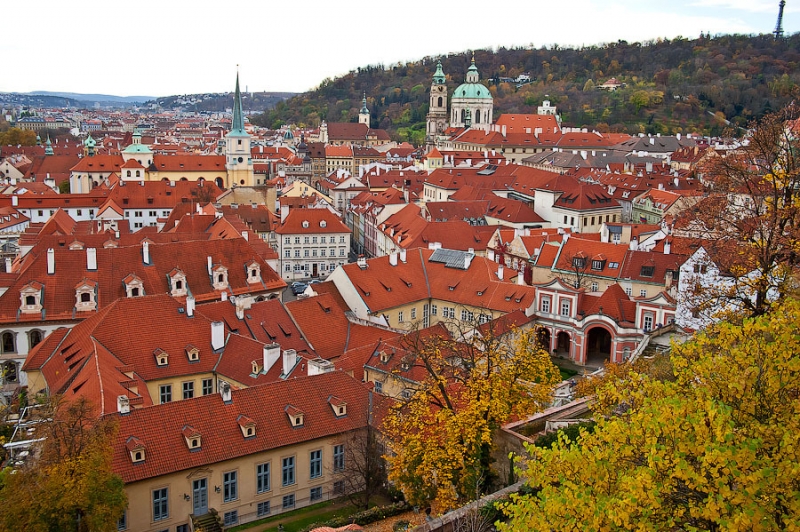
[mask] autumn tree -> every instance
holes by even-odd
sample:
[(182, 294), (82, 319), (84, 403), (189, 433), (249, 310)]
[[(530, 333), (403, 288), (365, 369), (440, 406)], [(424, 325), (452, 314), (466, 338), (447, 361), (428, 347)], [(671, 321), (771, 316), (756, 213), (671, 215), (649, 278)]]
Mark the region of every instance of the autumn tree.
[(33, 146), (36, 144), (36, 133), (33, 131), (16, 128), (11, 128), (0, 134), (0, 146), (12, 145)]
[(383, 430), (391, 444), (388, 456), (389, 478), (413, 505), (432, 505), (438, 513), (475, 498), (476, 494), (494, 487), (498, 478), (492, 467), (492, 452), (496, 429), (515, 416), (527, 416), (548, 405), (554, 384), (560, 380), (559, 372), (551, 363), (549, 355), (536, 344), (536, 329), (513, 329), (506, 334), (496, 326), (500, 320), (484, 324), (476, 334), (469, 335), (479, 320), (454, 321), (450, 325), (456, 339), (434, 336), (425, 337), (412, 333), (406, 335), (407, 349), (412, 355), (408, 362), (424, 369), (425, 378), (416, 387), (416, 392), (393, 408), (384, 421)]
[(720, 269), (726, 281), (713, 286), (703, 285), (693, 299), (700, 310), (723, 308), (734, 309), (744, 315), (756, 316), (767, 312), (774, 303), (795, 290), (797, 269), (800, 264), (800, 165), (798, 159), (798, 118), (800, 111), (796, 105), (790, 105), (779, 112), (770, 114), (755, 123), (743, 146), (724, 156), (711, 158), (703, 170), (710, 187), (710, 195), (686, 215), (694, 218), (687, 224), (690, 235), (703, 238), (711, 262)]
[(97, 420), (96, 409), (84, 398), (67, 403), (55, 397), (46, 405), (42, 423), (37, 425), (36, 436), (43, 439), (27, 464), (14, 472), (6, 469), (0, 477), (0, 530), (23, 530), (35, 532), (64, 531), (90, 532), (114, 529), (127, 504), (121, 478), (112, 472), (112, 448), (110, 444), (116, 431), (116, 425), (106, 420)]
[(800, 301), (790, 298), (763, 315), (745, 319), (738, 323), (722, 322), (708, 328), (691, 341), (674, 348), (671, 357), (671, 379), (656, 378), (636, 371), (618, 372), (617, 377), (595, 391), (599, 401), (594, 433), (583, 432), (577, 445), (564, 439), (546, 449), (529, 446), (529, 456), (521, 462), (521, 472), (533, 494), (516, 497), (505, 509), (511, 520), (502, 530), (713, 530), (748, 530), (771, 531), (800, 529), (800, 446), (796, 445), (800, 422), (800, 357)]

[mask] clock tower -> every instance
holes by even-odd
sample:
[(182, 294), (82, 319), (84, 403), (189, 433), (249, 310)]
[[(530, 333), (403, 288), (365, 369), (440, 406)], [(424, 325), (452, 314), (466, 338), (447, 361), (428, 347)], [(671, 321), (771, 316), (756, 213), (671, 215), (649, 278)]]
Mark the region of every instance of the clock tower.
[(447, 126), (448, 111), (447, 110), (447, 94), (446, 79), (442, 69), (440, 60), (432, 79), (432, 83), (430, 91), (429, 111), (427, 115), (426, 146), (428, 150), (436, 145), (437, 137), (443, 133)]

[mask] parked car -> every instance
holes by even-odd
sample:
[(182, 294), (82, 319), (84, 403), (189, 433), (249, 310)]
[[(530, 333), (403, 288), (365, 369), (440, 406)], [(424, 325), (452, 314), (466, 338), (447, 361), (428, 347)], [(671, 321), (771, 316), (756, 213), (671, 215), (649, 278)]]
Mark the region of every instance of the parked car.
[(291, 285), (291, 290), (294, 295), (298, 295), (302, 293), (308, 288), (308, 284), (307, 284), (303, 282), (293, 282)]
[(310, 285), (313, 284), (318, 284), (322, 282), (321, 280), (317, 279), (313, 279), (307, 283)]

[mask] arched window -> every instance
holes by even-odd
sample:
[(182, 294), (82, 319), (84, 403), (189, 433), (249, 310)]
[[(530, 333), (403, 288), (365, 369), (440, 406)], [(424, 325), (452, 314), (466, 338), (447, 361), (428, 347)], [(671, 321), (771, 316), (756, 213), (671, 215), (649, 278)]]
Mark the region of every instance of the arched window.
[(140, 177), (140, 170), (136, 170), (135, 175), (136, 177)]
[(87, 303), (91, 302), (91, 294), (88, 292), (84, 292), (80, 294), (80, 299), (82, 303)]
[(477, 110), (474, 112), (475, 120), (474, 118), (474, 123), (480, 123), (480, 112), (481, 111)]
[(442, 107), (443, 103), (443, 99), (440, 95), (437, 100), (437, 105), (438, 107)]
[(183, 283), (180, 279), (175, 282), (175, 286), (176, 290), (182, 290), (183, 288)]
[(29, 332), (29, 342), (30, 348), (32, 348), (39, 344), (43, 340), (43, 335), (42, 331), (34, 329)]
[(1, 342), (2, 340), (2, 353), (16, 353), (15, 338), (15, 334), (9, 331), (5, 331), (7, 332), (2, 333)]
[(223, 273), (219, 273), (221, 274), (218, 274), (217, 279), (218, 283), (221, 284), (225, 283), (225, 276)]
[(137, 287), (131, 289), (131, 296), (134, 297), (138, 297), (139, 295), (139, 288)]
[(26, 305), (31, 306), (37, 305), (36, 304), (36, 297), (32, 295), (28, 295), (27, 297), (26, 295), (25, 301)]
[(223, 188), (224, 183), (222, 178), (220, 177), (219, 177), (215, 179), (215, 182), (219, 188)]

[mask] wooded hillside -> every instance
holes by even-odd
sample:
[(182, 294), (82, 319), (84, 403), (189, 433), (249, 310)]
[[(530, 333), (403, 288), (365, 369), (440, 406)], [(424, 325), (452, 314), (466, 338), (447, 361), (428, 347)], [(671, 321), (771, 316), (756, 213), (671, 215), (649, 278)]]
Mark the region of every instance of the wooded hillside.
[[(601, 131), (659, 133), (697, 132), (707, 134), (719, 134), (727, 127), (726, 120), (735, 125), (743, 125), (771, 110), (779, 109), (787, 103), (800, 80), (800, 33), (777, 41), (770, 35), (749, 36), (739, 35), (705, 36), (692, 40), (684, 38), (631, 43), (621, 41), (605, 45), (576, 48), (521, 48), (475, 51), (476, 66), (494, 96), (495, 116), (504, 113), (532, 113), (547, 98), (557, 107), (565, 126), (595, 128)], [(287, 123), (314, 127), (322, 121), (356, 121), (364, 92), (372, 117), (372, 126), (389, 130), (396, 139), (421, 143), (424, 138), (427, 96), (437, 59), (441, 59), (451, 93), (464, 79), (473, 52), (466, 52), (445, 57), (426, 57), (418, 61), (391, 65), (372, 65), (359, 68), (342, 77), (323, 80), (317, 89), (294, 97), (251, 119), (255, 124), (276, 128)], [(626, 85), (615, 92), (596, 88), (612, 76)], [(532, 81), (526, 84), (504, 82), (500, 78), (515, 78), (520, 74), (529, 74)]]

